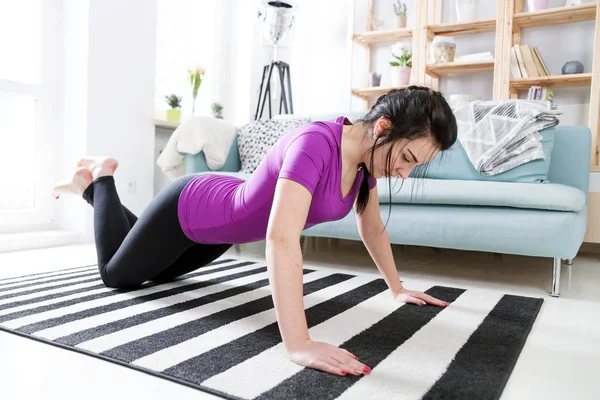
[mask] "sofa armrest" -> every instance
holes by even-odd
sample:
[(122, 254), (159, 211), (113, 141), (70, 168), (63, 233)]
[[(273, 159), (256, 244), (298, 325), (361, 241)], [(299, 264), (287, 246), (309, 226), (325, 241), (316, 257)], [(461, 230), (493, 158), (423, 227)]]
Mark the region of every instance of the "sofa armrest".
[(551, 158), (548, 179), (552, 183), (557, 183), (575, 187), (583, 191), (587, 196), (589, 189), (590, 169), (591, 147), (591, 130), (586, 126), (581, 125), (573, 126), (559, 126), (549, 129), (555, 129), (555, 140)]
[[(202, 151), (196, 154), (185, 154), (185, 175), (190, 174), (213, 171), (208, 166), (206, 160), (205, 154)], [(241, 168), (241, 161), (239, 156), (238, 143), (237, 133), (231, 145), (226, 161), (220, 169), (214, 171), (230, 172), (239, 172)]]

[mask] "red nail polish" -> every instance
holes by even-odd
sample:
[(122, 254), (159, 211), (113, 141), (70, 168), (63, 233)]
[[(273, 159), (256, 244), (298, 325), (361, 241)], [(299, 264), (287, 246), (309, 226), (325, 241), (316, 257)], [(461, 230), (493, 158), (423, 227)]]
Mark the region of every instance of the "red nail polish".
[(371, 369), (367, 366), (364, 367), (364, 372), (368, 374), (369, 372), (370, 374)]
[(341, 372), (344, 376), (347, 372), (345, 370), (342, 370)]

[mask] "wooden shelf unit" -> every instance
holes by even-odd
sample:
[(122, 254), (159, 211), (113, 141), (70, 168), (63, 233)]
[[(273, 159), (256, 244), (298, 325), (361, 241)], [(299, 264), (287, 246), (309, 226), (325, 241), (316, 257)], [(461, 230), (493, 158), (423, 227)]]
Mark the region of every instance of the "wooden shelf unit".
[(541, 86), (549, 88), (558, 88), (584, 86), (590, 86), (592, 81), (592, 73), (584, 73), (580, 74), (564, 75), (536, 77), (530, 78), (512, 79), (510, 83), (512, 90), (527, 90), (532, 86)]
[[(375, 0), (368, 0), (366, 31), (352, 35), (353, 42), (366, 46), (364, 83), (360, 86), (352, 89), (352, 94), (365, 100), (368, 109), (370, 98), (385, 93), (391, 89), (383, 87), (369, 88), (369, 73), (371, 69), (371, 46), (381, 44), (412, 40), (413, 48), (411, 84), (424, 85), (439, 90), (439, 79), (446, 74), (467, 73), (482, 71), (493, 71), (493, 100), (499, 100), (519, 97), (519, 92), (534, 86), (553, 88), (576, 87), (590, 87), (590, 117), (588, 125), (592, 134), (591, 166), (598, 166), (598, 148), (600, 129), (600, 10), (596, 2), (566, 7), (557, 7), (535, 12), (522, 12), (525, 0), (502, 0), (497, 2), (496, 18), (486, 19), (463, 23), (448, 22), (442, 24), (442, 0), (414, 0), (413, 15), (409, 15), (413, 23), (412, 28), (371, 31)], [(521, 44), (521, 29), (580, 22), (596, 21), (593, 40), (591, 44), (594, 53), (591, 73), (516, 79), (510, 79), (510, 60), (511, 48), (516, 44)], [(428, 49), (435, 36), (447, 36), (474, 35), (489, 32), (495, 32), (494, 61), (455, 62), (444, 64), (428, 64)]]
[(454, 36), (475, 34), (480, 33), (495, 32), (496, 28), (496, 19), (486, 19), (484, 20), (480, 20), (464, 23), (458, 23), (452, 22), (429, 25), (428, 28), (432, 35), (445, 36)]
[(384, 30), (376, 31), (369, 31), (352, 35), (353, 39), (357, 42), (364, 45), (382, 44), (387, 43), (391, 43), (408, 39), (412, 39), (413, 33), (412, 29), (405, 28), (403, 29)]
[(352, 91), (354, 95), (367, 99), (371, 96), (379, 96), (388, 92), (393, 89), (399, 89), (407, 86), (401, 86), (399, 87), (372, 87), (353, 89)]
[(426, 73), (432, 76), (437, 77), (441, 75), (460, 73), (467, 73), (485, 71), (490, 71), (494, 69), (495, 60), (486, 60), (482, 61), (477, 61), (455, 62), (440, 64), (430, 64), (426, 66)]
[[(535, 12), (522, 12), (524, 0), (508, 0), (505, 8), (503, 17), (506, 28), (503, 34), (503, 53), (500, 62), (502, 66), (500, 79), (494, 82), (494, 87), (499, 90), (500, 98), (519, 98), (519, 91), (526, 90), (531, 86), (539, 86), (553, 88), (576, 87), (590, 87), (590, 109), (588, 126), (592, 134), (591, 167), (598, 165), (598, 136), (600, 132), (600, 121), (599, 117), (600, 109), (600, 9), (596, 2), (573, 6), (552, 8)], [(582, 74), (560, 75), (515, 79), (510, 77), (510, 51), (513, 46), (521, 43), (521, 29), (526, 28), (532, 28), (573, 23), (584, 21), (595, 21), (594, 37), (591, 44), (593, 53), (593, 60), (590, 72)]]
[(521, 12), (514, 14), (514, 20), (513, 27), (517, 29), (564, 24), (595, 20), (597, 3), (586, 3), (581, 5), (566, 7), (557, 7), (535, 12)]

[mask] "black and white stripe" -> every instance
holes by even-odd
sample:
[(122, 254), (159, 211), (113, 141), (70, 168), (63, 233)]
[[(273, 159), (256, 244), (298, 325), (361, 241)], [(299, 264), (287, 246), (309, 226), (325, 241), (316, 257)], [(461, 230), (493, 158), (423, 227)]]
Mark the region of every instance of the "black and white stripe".
[(542, 305), (541, 299), (514, 296), (486, 290), (468, 290), (437, 286), (411, 287), (452, 303), (450, 307), (416, 306), (394, 302), (383, 279), (375, 276), (359, 276), (316, 269), (304, 269), (304, 303), (311, 339), (340, 346), (355, 354), (373, 370), (370, 375), (338, 377), (291, 363), (282, 344), (270, 293), (266, 264), (224, 258), (168, 284), (148, 284), (137, 290), (113, 290), (103, 286), (95, 266), (78, 268), (0, 280), (0, 329), (114, 362), (228, 398), (263, 399), (290, 398), (365, 398), (428, 399), (499, 398)]

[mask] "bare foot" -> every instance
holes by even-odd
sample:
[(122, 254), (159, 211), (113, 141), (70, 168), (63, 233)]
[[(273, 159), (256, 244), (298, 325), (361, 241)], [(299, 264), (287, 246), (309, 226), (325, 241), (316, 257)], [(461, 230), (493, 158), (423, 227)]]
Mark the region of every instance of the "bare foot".
[(53, 189), (53, 196), (57, 199), (63, 194), (73, 194), (81, 196), (87, 187), (92, 183), (93, 179), (91, 172), (85, 167), (79, 167), (75, 172), (71, 180), (66, 180), (58, 183)]
[(116, 159), (108, 157), (98, 157), (86, 156), (80, 160), (77, 164), (78, 167), (84, 167), (90, 171), (94, 180), (102, 176), (112, 176), (118, 166), (118, 163)]

